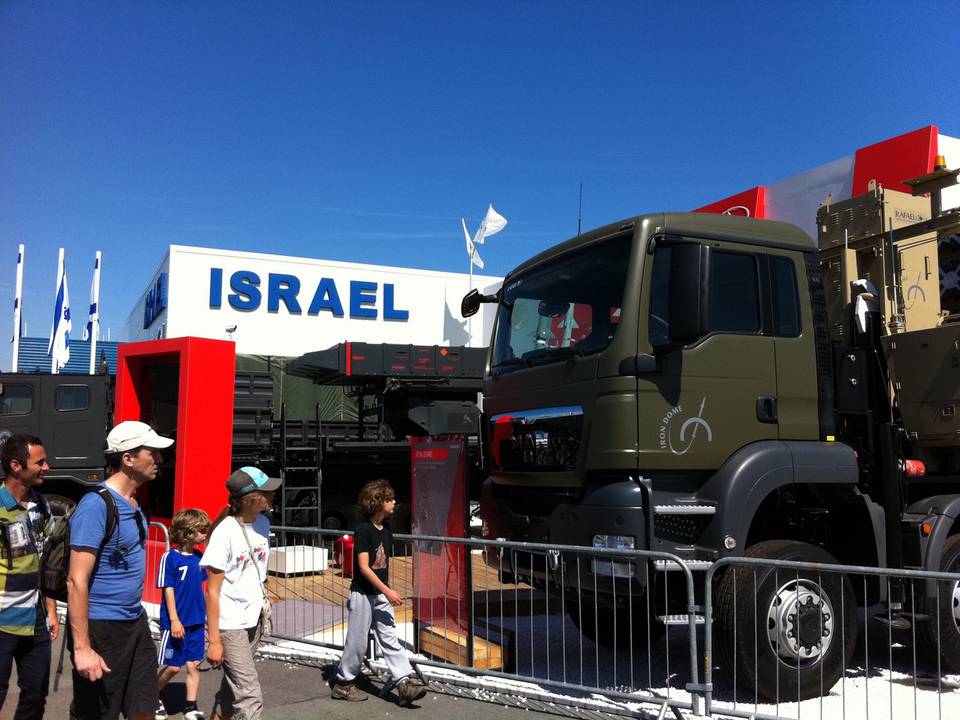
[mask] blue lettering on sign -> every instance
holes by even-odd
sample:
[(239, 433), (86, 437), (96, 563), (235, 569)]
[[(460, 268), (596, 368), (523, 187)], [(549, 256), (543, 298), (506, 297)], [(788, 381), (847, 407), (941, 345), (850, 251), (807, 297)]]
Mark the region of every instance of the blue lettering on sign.
[[(300, 301), (301, 281), (295, 274), (269, 273), (266, 280), (267, 312), (278, 314), (282, 303), (288, 313), (296, 315), (303, 314)], [(230, 307), (236, 310), (250, 312), (259, 309), (263, 301), (260, 275), (250, 270), (239, 270), (230, 274), (227, 301)], [(351, 280), (349, 294), (349, 316), (353, 318), (376, 319), (378, 315), (378, 283), (373, 281)], [(322, 312), (329, 312), (333, 317), (344, 318), (344, 309), (341, 295), (333, 278), (323, 277), (313, 290), (307, 314), (317, 317)], [(405, 322), (409, 320), (409, 311), (397, 307), (395, 285), (391, 283), (383, 283), (383, 316), (384, 320)], [(209, 305), (210, 309), (221, 309), (224, 289), (223, 268), (210, 268)], [(164, 277), (163, 284), (163, 306), (166, 306), (166, 282)]]
[(222, 290), (223, 270), (220, 268), (211, 268), (210, 275), (210, 281), (209, 304), (210, 308), (215, 309), (221, 309), (221, 304)]
[(377, 283), (364, 281), (350, 281), (350, 316), (353, 318), (368, 318), (375, 319), (377, 315), (376, 307), (367, 307), (376, 304), (376, 295)]
[(258, 309), (262, 297), (259, 288), (260, 280), (258, 275), (254, 272), (241, 270), (232, 274), (230, 281), (230, 286), (233, 291), (228, 297), (228, 302), (232, 308), (242, 311), (252, 311)]
[(282, 299), (291, 314), (301, 314), (301, 309), (297, 297), (300, 287), (300, 282), (298, 278), (291, 275), (270, 273), (268, 277), (268, 311), (276, 314), (279, 310), (279, 304)]
[(335, 283), (332, 278), (322, 278), (319, 283), (308, 311), (308, 315), (318, 315), (321, 310), (326, 310), (331, 312), (334, 317), (343, 317), (344, 314), (343, 309)]
[(156, 319), (167, 307), (167, 273), (161, 273), (158, 277), (155, 285), (147, 292), (144, 302), (144, 312), (143, 329), (149, 328)]
[(385, 320), (406, 321), (409, 319), (409, 311), (405, 310), (396, 310), (394, 303), (394, 288), (393, 284), (384, 284), (384, 309), (383, 316)]

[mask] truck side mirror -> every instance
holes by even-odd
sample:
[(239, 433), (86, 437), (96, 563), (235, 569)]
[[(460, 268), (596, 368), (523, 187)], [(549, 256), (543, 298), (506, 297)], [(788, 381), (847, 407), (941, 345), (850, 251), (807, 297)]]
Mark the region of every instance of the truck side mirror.
[(486, 303), (500, 303), (509, 308), (513, 305), (501, 299), (499, 292), (493, 295), (482, 294), (476, 289), (472, 289), (463, 298), (461, 302), (461, 313), (462, 317), (467, 318), (476, 314), (481, 304)]
[(481, 295), (477, 289), (472, 289), (464, 296), (461, 302), (461, 315), (465, 318), (471, 317), (476, 314), (479, 309), (481, 302)]
[(707, 331), (708, 287), (710, 256), (710, 247), (702, 244), (685, 242), (672, 245), (669, 279), (669, 324), (671, 341), (684, 344), (700, 339)]

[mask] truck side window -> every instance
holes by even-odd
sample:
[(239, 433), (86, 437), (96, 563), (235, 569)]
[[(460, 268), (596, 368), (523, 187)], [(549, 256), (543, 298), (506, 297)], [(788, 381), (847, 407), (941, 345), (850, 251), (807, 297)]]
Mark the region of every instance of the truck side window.
[(715, 251), (712, 255), (710, 267), (709, 292), (709, 309), (708, 332), (757, 333), (760, 329), (760, 318), (757, 265), (754, 255), (721, 251)]
[(801, 323), (796, 274), (794, 264), (789, 258), (779, 257), (770, 257), (770, 271), (772, 290), (774, 335), (782, 337), (798, 337), (801, 333)]
[(669, 278), (671, 259), (671, 246), (664, 246), (657, 249), (655, 254), (652, 275), (649, 327), (649, 338), (651, 346), (656, 347), (670, 343), (669, 320)]
[(55, 409), (58, 411), (78, 411), (88, 409), (90, 402), (90, 390), (88, 386), (82, 385), (67, 385), (57, 387), (55, 394)]
[(33, 394), (32, 387), (28, 385), (16, 385), (4, 384), (0, 396), (0, 415), (20, 415), (29, 414), (33, 408)]

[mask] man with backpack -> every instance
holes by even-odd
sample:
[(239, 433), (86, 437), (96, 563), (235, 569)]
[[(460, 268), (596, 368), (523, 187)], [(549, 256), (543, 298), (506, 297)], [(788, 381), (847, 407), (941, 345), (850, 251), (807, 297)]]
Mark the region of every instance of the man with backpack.
[(42, 441), (33, 435), (17, 434), (7, 438), (0, 451), (0, 465), (5, 475), (0, 491), (0, 709), (2, 709), (7, 692), (12, 665), (16, 661), (20, 694), (14, 720), (40, 720), (43, 716), (48, 692), (52, 643), (59, 631), (56, 602), (42, 597), (39, 591), (40, 560), (45, 536), (50, 532), (50, 513), (46, 502), (36, 489), (42, 485), (45, 471), (49, 469)]
[(156, 478), (162, 458), (160, 450), (170, 447), (174, 440), (158, 435), (148, 424), (127, 420), (114, 427), (107, 436), (105, 458), (112, 473), (98, 492), (85, 495), (70, 518), (70, 551), (67, 581), (68, 613), (74, 694), (69, 717), (79, 720), (119, 717), (120, 713), (133, 720), (152, 720), (158, 703), (156, 653), (141, 600), (144, 585), (147, 521), (135, 497), (138, 488)]

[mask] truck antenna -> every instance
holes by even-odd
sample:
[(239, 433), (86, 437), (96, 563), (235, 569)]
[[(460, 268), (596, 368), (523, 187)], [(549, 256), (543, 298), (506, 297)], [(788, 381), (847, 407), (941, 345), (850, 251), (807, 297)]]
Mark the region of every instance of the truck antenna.
[(578, 237), (581, 233), (582, 221), (582, 180), (579, 184), (579, 194), (578, 217), (578, 226), (577, 233)]

